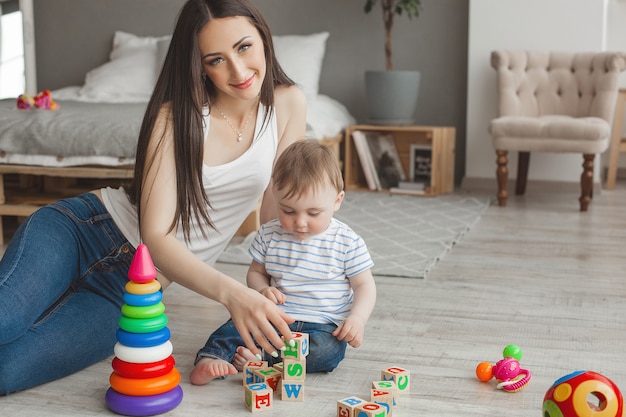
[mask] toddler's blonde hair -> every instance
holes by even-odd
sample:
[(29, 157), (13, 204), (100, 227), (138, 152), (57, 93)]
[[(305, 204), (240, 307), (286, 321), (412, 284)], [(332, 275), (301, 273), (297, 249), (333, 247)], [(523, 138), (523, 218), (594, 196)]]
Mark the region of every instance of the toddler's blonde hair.
[(325, 185), (326, 181), (340, 193), (344, 187), (344, 182), (339, 164), (334, 154), (316, 139), (307, 138), (293, 143), (279, 157), (275, 165), (272, 176), (273, 183), (277, 190), (285, 191), (285, 198), (299, 197), (306, 192), (317, 189)]

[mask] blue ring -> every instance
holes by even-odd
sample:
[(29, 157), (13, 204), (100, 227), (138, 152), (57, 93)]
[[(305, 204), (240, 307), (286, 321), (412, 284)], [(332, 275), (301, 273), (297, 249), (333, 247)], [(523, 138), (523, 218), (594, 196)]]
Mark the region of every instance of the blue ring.
[(141, 417), (162, 414), (175, 408), (181, 403), (183, 396), (182, 388), (178, 385), (173, 389), (162, 394), (147, 396), (131, 396), (119, 393), (112, 388), (108, 389), (105, 396), (106, 403), (110, 410), (118, 414)]
[(123, 298), (124, 302), (129, 305), (133, 306), (137, 306), (141, 307), (156, 304), (162, 300), (162, 294), (161, 290), (156, 292), (147, 294), (133, 294), (126, 292), (124, 293)]
[(164, 327), (164, 328), (154, 332), (144, 333), (133, 333), (125, 331), (122, 329), (118, 329), (116, 333), (117, 341), (126, 346), (133, 347), (150, 347), (162, 344), (163, 343), (170, 339), (170, 331), (168, 327)]

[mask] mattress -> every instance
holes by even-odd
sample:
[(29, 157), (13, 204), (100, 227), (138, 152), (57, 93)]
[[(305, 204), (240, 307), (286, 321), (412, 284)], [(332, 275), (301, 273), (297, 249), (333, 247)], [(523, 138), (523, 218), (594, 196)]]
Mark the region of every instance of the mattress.
[[(88, 102), (72, 100), (72, 89), (63, 92), (52, 92), (60, 108), (56, 110), (45, 110), (39, 109), (23, 110), (17, 109), (15, 99), (0, 100), (0, 164), (15, 164), (54, 167), (64, 167), (90, 165), (99, 165), (111, 167), (134, 165), (137, 138), (147, 103), (110, 103)], [(337, 136), (347, 125), (356, 123), (354, 119), (342, 104), (327, 96), (319, 95), (316, 99), (309, 102), (307, 110), (307, 136), (320, 139)]]

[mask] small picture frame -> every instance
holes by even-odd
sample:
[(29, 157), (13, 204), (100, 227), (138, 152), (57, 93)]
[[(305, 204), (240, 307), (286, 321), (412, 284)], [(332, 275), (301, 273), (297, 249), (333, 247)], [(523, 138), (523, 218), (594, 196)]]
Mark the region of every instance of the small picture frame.
[(432, 150), (431, 146), (423, 144), (410, 144), (410, 161), (409, 165), (410, 181), (424, 183), (429, 185), (431, 180), (432, 156)]

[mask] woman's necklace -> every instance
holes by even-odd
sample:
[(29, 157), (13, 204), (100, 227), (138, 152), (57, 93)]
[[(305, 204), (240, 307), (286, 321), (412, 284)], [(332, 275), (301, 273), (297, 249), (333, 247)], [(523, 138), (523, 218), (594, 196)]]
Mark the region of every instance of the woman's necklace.
[(236, 133), (237, 137), (237, 142), (241, 142), (243, 139), (243, 133), (244, 133), (249, 122), (254, 108), (249, 111), (248, 116), (240, 129), (238, 130), (233, 126), (225, 114), (221, 109), (215, 102), (214, 105), (222, 117), (233, 131)]

